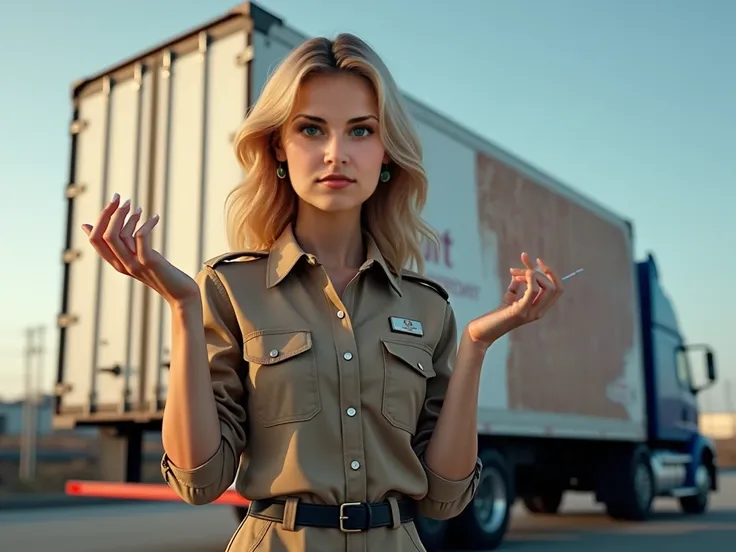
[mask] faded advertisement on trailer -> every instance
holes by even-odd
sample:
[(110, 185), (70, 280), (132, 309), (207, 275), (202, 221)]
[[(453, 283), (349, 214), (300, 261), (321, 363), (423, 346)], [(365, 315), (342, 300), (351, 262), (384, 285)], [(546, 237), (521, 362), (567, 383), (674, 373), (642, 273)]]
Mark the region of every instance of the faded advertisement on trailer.
[(529, 177), (514, 166), (519, 162), (492, 155), (492, 147), (472, 147), (443, 119), (429, 115), (422, 108), (415, 111), (431, 188), (425, 215), (440, 236), (441, 248), (426, 247), (427, 273), (447, 288), (458, 319), (459, 331), (470, 320), (497, 306), (510, 281), (509, 267), (521, 265), (520, 252), (548, 260), (563, 276), (581, 267), (585, 271), (565, 282), (565, 296), (541, 321), (518, 329), (492, 346), (483, 368), (480, 401), (479, 431), (489, 433), (611, 438), (641, 438), (644, 431), (644, 396), (632, 251), (629, 230), (624, 222), (573, 196), (557, 185)]

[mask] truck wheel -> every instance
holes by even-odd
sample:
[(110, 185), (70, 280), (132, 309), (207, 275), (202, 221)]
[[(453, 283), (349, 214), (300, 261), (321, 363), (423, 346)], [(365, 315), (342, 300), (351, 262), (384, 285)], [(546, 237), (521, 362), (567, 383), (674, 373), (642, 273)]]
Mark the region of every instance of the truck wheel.
[(695, 483), (698, 493), (694, 495), (681, 497), (679, 500), (682, 511), (689, 514), (702, 514), (707, 510), (708, 506), (711, 482), (710, 475), (708, 468), (705, 464), (701, 463), (696, 470)]
[(428, 552), (439, 552), (444, 549), (446, 542), (446, 538), (448, 523), (443, 520), (437, 520), (418, 515), (415, 519), (415, 526), (419, 535), (420, 539)]
[(233, 508), (237, 522), (240, 523), (244, 520), (247, 515), (248, 511), (248, 507), (238, 506), (234, 506)]
[(649, 518), (655, 494), (655, 482), (650, 463), (649, 453), (645, 447), (641, 446), (635, 448), (632, 452), (622, 456), (620, 465), (615, 469), (618, 473), (613, 476), (616, 486), (616, 496), (611, 498), (606, 504), (608, 513), (613, 519), (636, 521), (643, 521)]
[(514, 500), (514, 488), (511, 474), (505, 458), (497, 451), (486, 449), (479, 454), (483, 467), (475, 496), (473, 500), (460, 515), (453, 520), (452, 527), (453, 544), (458, 549), (481, 550), (494, 550), (502, 543), (506, 533)]
[(539, 495), (524, 497), (523, 501), (528, 511), (534, 514), (555, 514), (557, 513), (562, 502), (564, 492), (561, 489), (556, 491), (549, 491)]

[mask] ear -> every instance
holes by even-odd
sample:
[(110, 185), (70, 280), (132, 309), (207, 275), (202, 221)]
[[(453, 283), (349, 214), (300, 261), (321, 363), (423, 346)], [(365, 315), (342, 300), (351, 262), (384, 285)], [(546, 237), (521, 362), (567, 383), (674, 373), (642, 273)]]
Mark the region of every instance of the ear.
[(280, 133), (276, 132), (272, 134), (271, 145), (274, 151), (276, 158), (279, 162), (286, 162), (286, 155), (282, 145)]

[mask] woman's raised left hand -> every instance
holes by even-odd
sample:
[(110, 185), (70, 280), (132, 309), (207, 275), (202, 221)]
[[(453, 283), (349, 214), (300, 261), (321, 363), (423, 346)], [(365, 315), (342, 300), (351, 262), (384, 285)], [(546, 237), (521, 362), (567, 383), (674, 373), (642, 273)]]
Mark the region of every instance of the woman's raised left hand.
[(527, 253), (522, 253), (521, 259), (526, 268), (510, 268), (511, 281), (499, 307), (470, 322), (466, 329), (467, 336), (478, 346), (485, 350), (495, 341), (512, 330), (525, 324), (541, 319), (560, 297), (563, 292), (563, 283), (555, 271), (541, 259), (537, 259), (537, 266), (533, 265)]

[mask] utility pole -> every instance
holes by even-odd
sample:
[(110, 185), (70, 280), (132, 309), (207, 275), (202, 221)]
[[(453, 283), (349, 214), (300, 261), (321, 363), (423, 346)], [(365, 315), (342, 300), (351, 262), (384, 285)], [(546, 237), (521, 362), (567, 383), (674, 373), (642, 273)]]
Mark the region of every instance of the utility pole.
[(36, 467), (36, 459), (39, 417), (39, 409), (42, 399), (42, 372), (44, 327), (29, 328), (26, 332), (27, 343), (25, 357), (25, 382), (23, 410), (23, 424), (21, 436), (19, 477), (28, 484), (35, 479)]

